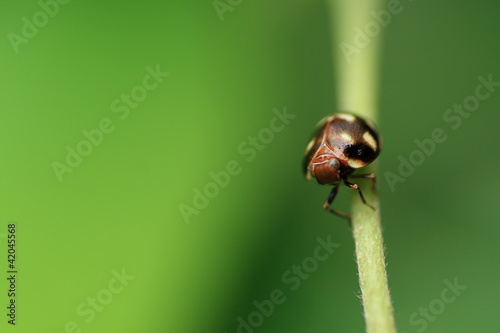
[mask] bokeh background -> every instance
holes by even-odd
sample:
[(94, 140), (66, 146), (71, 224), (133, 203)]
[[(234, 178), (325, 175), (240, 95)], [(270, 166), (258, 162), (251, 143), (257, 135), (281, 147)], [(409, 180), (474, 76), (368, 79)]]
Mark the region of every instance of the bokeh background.
[[(336, 110), (336, 68), (331, 61), (341, 41), (332, 41), (328, 11), (323, 1), (221, 1), (230, 8), (220, 18), (212, 1), (72, 1), (50, 7), (57, 12), (14, 49), (11, 32), (22, 36), (23, 26), (43, 9), (37, 1), (0, 1), (0, 145), (3, 157), (0, 166), (0, 271), (7, 276), (7, 223), (16, 222), (18, 237), (17, 325), (13, 327), (2, 312), (1, 332), (238, 332), (238, 317), (247, 319), (256, 309), (254, 301), (263, 302), (278, 288), (287, 299), (255, 328), (240, 328), (239, 332), (364, 332), (352, 236), (345, 222), (325, 213), (321, 207), (330, 189), (305, 181), (301, 172), (303, 152), (316, 121)], [(386, 147), (377, 162), (389, 277), (398, 327), (401, 332), (445, 332), (496, 331), (499, 299), (499, 160), (500, 86), (454, 131), (442, 118), (446, 110), (474, 93), (480, 76), (500, 82), (499, 3), (494, 1), (413, 1), (401, 1), (403, 8), (377, 38), (381, 39), (379, 126)], [(417, 148), (414, 141), (429, 138), (435, 128), (443, 128), (448, 138), (391, 192), (384, 175), (388, 172), (397, 173), (400, 155), (406, 158)], [(107, 117), (114, 127), (81, 163), (59, 181), (51, 163), (65, 161), (68, 146), (75, 148), (85, 137), (81, 131), (95, 129)], [(193, 206), (194, 193), (213, 181), (209, 173), (225, 170), (229, 161), (236, 161), (240, 171), (201, 209), (184, 219), (180, 207)], [(340, 245), (306, 277), (295, 291), (281, 276), (314, 254), (318, 236)], [(122, 119), (111, 104), (143, 83), (149, 66), (170, 74)], [(238, 148), (269, 125), (275, 110), (285, 109), (295, 117), (248, 161)], [(451, 303), (439, 303), (447, 283), (455, 281), (467, 287)], [(5, 314), (8, 303), (6, 278), (0, 279), (0, 304)], [(348, 210), (349, 191), (342, 189), (337, 206)], [(434, 306), (427, 318), (419, 311)]]

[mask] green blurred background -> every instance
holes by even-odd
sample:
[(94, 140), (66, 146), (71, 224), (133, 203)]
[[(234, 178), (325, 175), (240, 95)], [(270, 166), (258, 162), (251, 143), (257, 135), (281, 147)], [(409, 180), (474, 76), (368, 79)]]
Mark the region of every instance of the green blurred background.
[[(316, 121), (336, 110), (335, 67), (332, 63), (332, 43), (326, 6), (323, 1), (233, 1), (221, 20), (212, 1), (74, 1), (58, 5), (57, 12), (44, 23), (42, 14), (35, 35), (13, 48), (11, 32), (21, 36), (25, 17), (30, 21), (43, 9), (37, 1), (0, 1), (0, 101), (0, 139), (3, 158), (0, 169), (0, 272), (7, 277), (7, 223), (17, 223), (18, 278), (17, 326), (7, 324), (7, 279), (0, 279), (1, 332), (238, 332), (238, 317), (248, 319), (256, 309), (254, 301), (263, 303), (278, 288), (287, 299), (252, 329), (240, 328), (239, 332), (364, 332), (352, 236), (343, 221), (328, 214), (321, 207), (330, 189), (305, 181), (301, 172), (303, 152)], [(378, 163), (384, 233), (387, 248), (389, 281), (400, 332), (461, 332), (498, 330), (496, 314), (500, 305), (499, 216), (498, 136), (500, 91), (493, 92), (455, 131), (442, 118), (446, 110), (475, 92), (479, 75), (500, 82), (500, 44), (498, 40), (500, 3), (493, 1), (401, 1), (404, 10), (383, 30), (380, 78), (380, 116), (378, 122), (385, 146)], [(435, 128), (443, 128), (448, 138), (392, 192), (383, 175), (398, 171), (399, 156), (406, 158), (416, 149), (414, 139), (427, 139)], [(115, 127), (59, 182), (51, 163), (65, 161), (68, 146), (74, 148), (107, 117)], [(240, 169), (198, 213), (183, 219), (180, 207), (192, 206), (196, 189), (201, 190), (233, 159)], [(282, 275), (313, 256), (319, 236), (341, 245), (292, 290)], [(111, 103), (142, 85), (148, 67), (170, 73), (122, 118)], [(249, 136), (257, 136), (284, 107), (295, 117), (248, 161)], [(446, 280), (468, 286), (452, 303), (439, 303)], [(421, 309), (431, 306), (440, 313), (422, 322)], [(347, 210), (349, 191), (342, 189), (337, 205)]]

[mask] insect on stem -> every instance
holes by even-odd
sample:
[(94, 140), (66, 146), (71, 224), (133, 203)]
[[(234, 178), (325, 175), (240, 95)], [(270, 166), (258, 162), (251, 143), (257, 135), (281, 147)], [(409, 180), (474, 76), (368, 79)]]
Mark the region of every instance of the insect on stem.
[(316, 131), (306, 149), (304, 167), (307, 180), (314, 178), (322, 185), (333, 185), (333, 188), (323, 206), (324, 209), (340, 217), (350, 220), (350, 215), (331, 208), (333, 202), (338, 192), (341, 181), (345, 186), (357, 191), (362, 202), (366, 205), (375, 210), (375, 206), (368, 204), (361, 190), (357, 184), (349, 182), (347, 178), (367, 178), (372, 179), (372, 186), (375, 186), (376, 178), (374, 174), (351, 175), (356, 170), (364, 167), (375, 161), (381, 150), (381, 141), (374, 125), (360, 117), (350, 113), (336, 113), (319, 122)]

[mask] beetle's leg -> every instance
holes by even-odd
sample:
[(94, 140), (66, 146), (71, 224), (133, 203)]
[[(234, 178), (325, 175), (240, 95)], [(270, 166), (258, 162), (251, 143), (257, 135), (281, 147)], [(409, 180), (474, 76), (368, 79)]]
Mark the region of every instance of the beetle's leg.
[(377, 191), (376, 179), (376, 175), (373, 173), (369, 173), (371, 174), (350, 175), (349, 178), (366, 179), (370, 179), (371, 181), (372, 190), (375, 192)]
[(351, 183), (346, 180), (344, 180), (344, 184), (352, 189), (356, 190), (358, 192), (361, 199), (364, 204), (368, 206), (374, 210), (377, 210), (373, 206), (367, 203), (358, 185), (356, 184)]
[(350, 223), (351, 217), (346, 213), (335, 210), (331, 208), (330, 207), (338, 191), (340, 184), (340, 182), (339, 182), (335, 184), (323, 206), (324, 209), (338, 216), (347, 219)]

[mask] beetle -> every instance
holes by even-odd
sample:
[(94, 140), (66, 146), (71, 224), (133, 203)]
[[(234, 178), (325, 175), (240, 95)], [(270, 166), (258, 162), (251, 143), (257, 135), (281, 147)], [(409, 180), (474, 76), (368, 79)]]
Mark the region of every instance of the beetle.
[(351, 175), (355, 170), (365, 167), (374, 161), (380, 153), (382, 146), (382, 141), (373, 123), (349, 112), (339, 112), (324, 118), (317, 124), (316, 129), (305, 151), (304, 172), (307, 180), (315, 178), (320, 185), (332, 185), (333, 188), (323, 206), (324, 209), (336, 215), (350, 220), (350, 216), (346, 213), (332, 209), (331, 205), (337, 193), (342, 182), (348, 187), (357, 191), (363, 203), (375, 210), (373, 206), (367, 203), (358, 185), (348, 181), (348, 178), (359, 178), (371, 179), (373, 188), (375, 188), (376, 178), (374, 173)]

